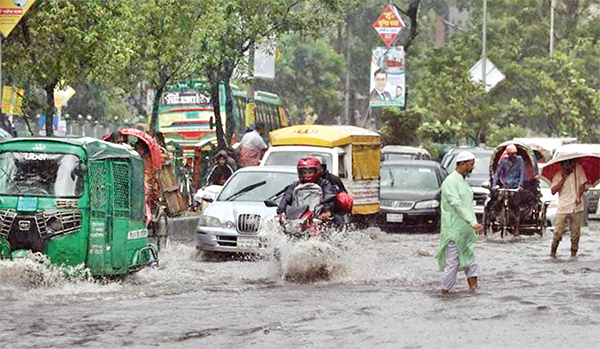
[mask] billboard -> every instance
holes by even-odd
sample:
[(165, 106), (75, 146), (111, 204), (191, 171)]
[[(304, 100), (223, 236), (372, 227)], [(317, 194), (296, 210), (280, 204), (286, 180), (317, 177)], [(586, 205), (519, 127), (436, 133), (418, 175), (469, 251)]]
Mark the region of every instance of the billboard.
[(386, 47), (378, 47), (373, 50), (371, 59), (370, 86), (370, 94), (369, 92), (370, 105), (372, 108), (383, 107), (405, 107), (405, 53), (402, 46), (388, 48)]

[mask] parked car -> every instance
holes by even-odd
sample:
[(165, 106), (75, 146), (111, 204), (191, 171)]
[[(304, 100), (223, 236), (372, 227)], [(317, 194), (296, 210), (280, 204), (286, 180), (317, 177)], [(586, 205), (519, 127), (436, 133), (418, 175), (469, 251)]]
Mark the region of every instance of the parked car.
[(418, 147), (407, 146), (393, 145), (387, 145), (382, 148), (381, 153), (381, 161), (402, 160), (406, 159), (423, 160), (431, 160), (430, 153), (426, 149)]
[(277, 205), (283, 195), (286, 186), (298, 179), (296, 167), (280, 166), (253, 166), (243, 168), (235, 172), (225, 184), (216, 199), (203, 210), (196, 229), (196, 246), (198, 250), (212, 252), (257, 252), (261, 245), (257, 235), (264, 221), (273, 218), (276, 214)]
[(380, 177), (380, 193), (381, 211), (379, 221), (380, 227), (386, 232), (403, 231), (418, 232), (416, 231), (439, 232), (441, 222), (440, 215), (441, 184), (447, 174), (438, 162), (423, 160), (398, 160), (396, 161), (386, 161), (381, 164)]
[(467, 180), (473, 191), (474, 206), (474, 210), (478, 220), (481, 224), (483, 222), (484, 206), (489, 190), (482, 186), (485, 181), (489, 182), (489, 170), (490, 160), (493, 153), (493, 148), (475, 147), (467, 147), (461, 146), (452, 149), (445, 155), (442, 161), (442, 166), (448, 174), (455, 170), (456, 166), (456, 155), (462, 151), (468, 151), (474, 154), (476, 163), (473, 171)]

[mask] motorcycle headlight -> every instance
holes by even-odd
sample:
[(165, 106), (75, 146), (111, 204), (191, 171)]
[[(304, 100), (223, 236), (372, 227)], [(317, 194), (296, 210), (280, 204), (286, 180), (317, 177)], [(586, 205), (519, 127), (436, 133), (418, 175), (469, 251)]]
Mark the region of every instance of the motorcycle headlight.
[(200, 226), (213, 227), (221, 227), (221, 223), (219, 219), (215, 217), (202, 215), (200, 218)]
[(416, 209), (420, 209), (435, 208), (439, 207), (439, 201), (437, 200), (425, 200), (427, 201), (423, 201), (416, 203), (417, 204), (413, 207)]

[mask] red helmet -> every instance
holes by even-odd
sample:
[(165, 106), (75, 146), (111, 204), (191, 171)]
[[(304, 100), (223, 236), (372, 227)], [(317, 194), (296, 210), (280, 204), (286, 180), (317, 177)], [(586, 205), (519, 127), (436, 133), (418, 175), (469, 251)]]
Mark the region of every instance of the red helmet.
[(316, 157), (312, 156), (308, 156), (300, 159), (297, 165), (298, 175), (301, 182), (304, 183), (310, 182), (311, 183), (316, 183), (319, 177), (319, 167), (321, 166), (321, 162)]

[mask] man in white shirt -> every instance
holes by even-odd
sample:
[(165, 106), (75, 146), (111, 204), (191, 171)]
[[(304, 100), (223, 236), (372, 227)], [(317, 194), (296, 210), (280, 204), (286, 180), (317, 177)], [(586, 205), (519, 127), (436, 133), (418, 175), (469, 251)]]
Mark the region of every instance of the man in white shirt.
[(560, 242), (565, 231), (566, 220), (568, 219), (570, 223), (571, 245), (571, 259), (576, 258), (579, 244), (581, 225), (583, 217), (584, 204), (582, 197), (587, 185), (588, 181), (582, 166), (576, 163), (576, 159), (561, 161), (562, 171), (556, 173), (552, 180), (551, 192), (555, 195), (558, 191), (559, 197), (554, 235), (551, 247), (551, 258), (556, 261), (556, 253)]
[(240, 144), (238, 162), (241, 167), (260, 165), (260, 160), (265, 151), (268, 147), (261, 136), (265, 128), (263, 123), (257, 123), (253, 131), (246, 133), (243, 137)]

